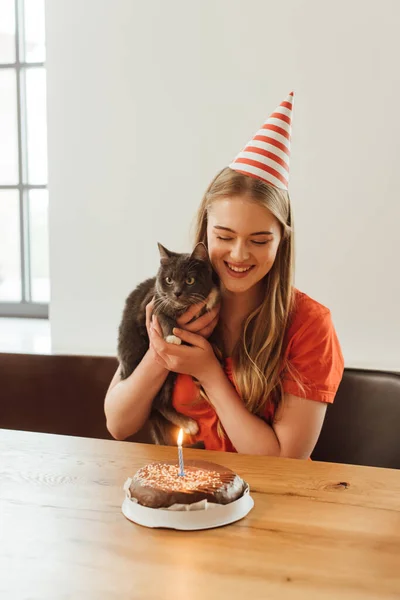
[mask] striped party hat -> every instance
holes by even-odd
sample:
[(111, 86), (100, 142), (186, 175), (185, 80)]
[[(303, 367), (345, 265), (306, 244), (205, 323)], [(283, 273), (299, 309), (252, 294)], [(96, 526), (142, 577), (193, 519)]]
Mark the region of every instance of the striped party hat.
[(252, 177), (258, 178), (271, 184), (275, 187), (286, 190), (288, 189), (291, 128), (294, 95), (292, 91), (287, 97), (268, 118), (253, 138), (238, 155), (229, 166), (232, 169)]

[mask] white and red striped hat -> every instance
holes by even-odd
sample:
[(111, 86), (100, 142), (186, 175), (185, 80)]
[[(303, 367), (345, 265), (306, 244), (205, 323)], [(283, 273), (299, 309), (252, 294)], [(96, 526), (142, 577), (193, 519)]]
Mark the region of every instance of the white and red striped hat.
[(292, 91), (288, 96), (269, 117), (251, 140), (232, 162), (228, 167), (246, 175), (260, 179), (280, 189), (288, 190), (291, 127), (294, 95)]

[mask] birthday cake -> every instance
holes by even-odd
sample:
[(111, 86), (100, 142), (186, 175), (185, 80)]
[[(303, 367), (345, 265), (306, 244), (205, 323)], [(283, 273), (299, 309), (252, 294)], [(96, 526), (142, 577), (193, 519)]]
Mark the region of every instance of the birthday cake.
[(191, 505), (205, 500), (210, 503), (225, 505), (229, 504), (241, 498), (247, 488), (247, 484), (236, 474), (228, 468), (211, 462), (196, 460), (185, 461), (184, 476), (180, 475), (179, 465), (177, 461), (151, 463), (139, 469), (129, 481), (127, 487), (130, 498), (142, 506), (155, 509), (172, 507), (178, 505)]

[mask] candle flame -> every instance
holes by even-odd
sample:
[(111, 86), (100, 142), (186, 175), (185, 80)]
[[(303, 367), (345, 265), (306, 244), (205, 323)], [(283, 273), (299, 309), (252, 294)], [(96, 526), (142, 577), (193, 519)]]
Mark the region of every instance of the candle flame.
[(183, 429), (180, 429), (177, 442), (178, 446), (181, 446), (182, 445), (183, 437)]

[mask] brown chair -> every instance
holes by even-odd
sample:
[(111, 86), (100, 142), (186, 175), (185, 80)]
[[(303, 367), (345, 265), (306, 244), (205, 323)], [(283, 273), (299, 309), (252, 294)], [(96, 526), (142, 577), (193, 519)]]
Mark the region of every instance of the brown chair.
[(333, 404), (328, 406), (327, 413), (320, 437), (312, 456), (313, 460), (392, 468), (400, 468), (400, 375), (395, 373), (352, 369), (346, 369)]
[[(118, 364), (114, 357), (13, 354), (0, 354), (0, 428), (4, 428), (105, 439), (113, 439), (107, 430), (103, 406), (106, 392)], [(143, 442), (150, 442), (149, 435), (146, 428), (128, 440)]]
[[(16, 429), (97, 438), (112, 439), (106, 428), (103, 406), (105, 394), (117, 366), (117, 360), (112, 357), (6, 354), (0, 354), (0, 428)], [(392, 373), (346, 369), (334, 403), (329, 407), (321, 434), (312, 456), (314, 460), (396, 468), (400, 468), (400, 375)], [(146, 427), (127, 441), (150, 442), (150, 437)]]

